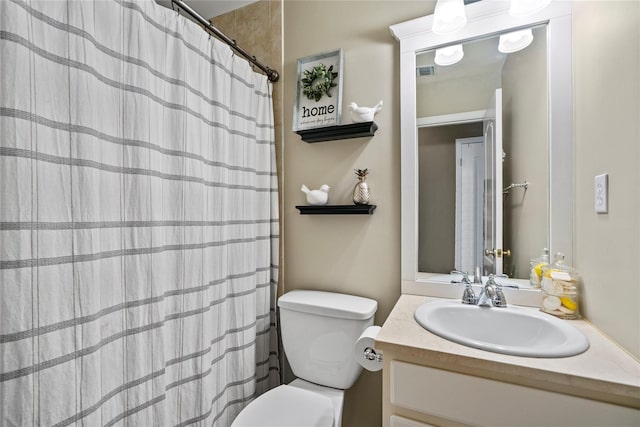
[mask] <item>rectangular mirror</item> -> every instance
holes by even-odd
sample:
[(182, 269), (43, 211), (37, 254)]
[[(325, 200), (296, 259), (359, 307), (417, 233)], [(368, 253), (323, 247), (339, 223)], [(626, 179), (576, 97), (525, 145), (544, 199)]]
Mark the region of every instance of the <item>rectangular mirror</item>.
[[(466, 270), (480, 263), (485, 273), (501, 272), (510, 276), (519, 289), (506, 289), (513, 304), (539, 304), (539, 293), (528, 289), (528, 260), (548, 248), (551, 254), (561, 250), (571, 261), (573, 248), (571, 41), (571, 5), (566, 2), (553, 2), (537, 14), (521, 17), (509, 16), (509, 2), (480, 1), (466, 6), (467, 24), (453, 34), (436, 34), (431, 31), (433, 15), (426, 16), (391, 26), (391, 32), (400, 43), (401, 148), (401, 227), (402, 293), (459, 298), (460, 287), (451, 284), (450, 270), (459, 267)], [(496, 58), (495, 42), (498, 36), (529, 28), (533, 31), (533, 42), (525, 50)], [(461, 44), (465, 54), (458, 67), (451, 65), (450, 79), (442, 74), (435, 63), (435, 50)], [(424, 141), (438, 139), (432, 132), (449, 133), (447, 147), (423, 147)], [(469, 73), (463, 66), (465, 57), (480, 60), (471, 70), (478, 73), (474, 78), (455, 78), (457, 73)], [(443, 80), (429, 88), (425, 95), (421, 91), (430, 74)], [(475, 53), (474, 46), (493, 45), (493, 55)], [(440, 162), (434, 153), (423, 155), (428, 150), (447, 151), (449, 160)], [(485, 142), (489, 136), (502, 139), (502, 148)], [(475, 164), (470, 168), (455, 168), (460, 158)], [(453, 88), (463, 95), (454, 97), (445, 94)], [(503, 99), (491, 107), (491, 98), (497, 95)], [(440, 215), (426, 219), (422, 215)], [(451, 126), (462, 126), (451, 132)], [(486, 238), (496, 237), (492, 244)], [(495, 172), (501, 165), (502, 173)]]
[[(418, 129), (418, 271), (446, 274), (453, 270), (474, 272), (476, 266), (481, 266), (484, 275), (493, 274), (526, 280), (529, 276), (529, 260), (548, 247), (548, 135), (546, 25), (532, 28), (533, 39), (529, 45), (517, 52), (503, 53), (499, 51), (499, 34), (461, 44), (465, 56), (456, 64), (442, 66), (435, 62), (435, 50), (416, 53), (416, 121)], [(501, 113), (498, 121), (496, 117), (486, 130), (501, 130), (484, 132), (488, 113), (498, 109)], [(499, 257), (490, 254), (501, 248), (506, 255)], [(500, 103), (496, 105), (496, 91), (500, 92)]]

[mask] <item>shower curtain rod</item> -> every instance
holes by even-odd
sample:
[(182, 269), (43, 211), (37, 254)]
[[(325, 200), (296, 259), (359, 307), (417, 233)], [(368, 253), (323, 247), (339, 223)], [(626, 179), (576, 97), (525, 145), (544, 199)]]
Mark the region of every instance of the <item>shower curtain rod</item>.
[(238, 46), (236, 41), (228, 37), (211, 24), (210, 22), (203, 17), (182, 0), (171, 0), (172, 5), (175, 4), (183, 10), (209, 31), (219, 38), (239, 53), (250, 62), (266, 73), (269, 80), (274, 83), (279, 80), (279, 73), (275, 70), (268, 67), (256, 59), (256, 57), (249, 54), (245, 50)]

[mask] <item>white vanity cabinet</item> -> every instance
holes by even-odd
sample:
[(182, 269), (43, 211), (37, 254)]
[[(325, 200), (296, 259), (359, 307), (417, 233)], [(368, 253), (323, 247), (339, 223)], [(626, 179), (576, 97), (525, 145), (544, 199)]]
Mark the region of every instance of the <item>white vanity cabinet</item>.
[(420, 327), (413, 318), (414, 310), (425, 301), (433, 298), (408, 295), (402, 295), (376, 339), (376, 348), (382, 351), (384, 356), (383, 387), (383, 427), (409, 427), (474, 425), (481, 426), (532, 426), (551, 425), (567, 427), (572, 426), (640, 426), (640, 363), (621, 350), (585, 322), (577, 323), (590, 340), (592, 346), (584, 353), (575, 357), (540, 359), (505, 355), (478, 350), (451, 342), (436, 336)]
[[(622, 406), (483, 378), (392, 360), (390, 364), (389, 392), (391, 405), (427, 415), (424, 419), (445, 421), (469, 425), (496, 426), (521, 426), (560, 425), (565, 427), (604, 426), (637, 426), (640, 421), (638, 410)], [(397, 425), (403, 425), (397, 421), (391, 421)]]

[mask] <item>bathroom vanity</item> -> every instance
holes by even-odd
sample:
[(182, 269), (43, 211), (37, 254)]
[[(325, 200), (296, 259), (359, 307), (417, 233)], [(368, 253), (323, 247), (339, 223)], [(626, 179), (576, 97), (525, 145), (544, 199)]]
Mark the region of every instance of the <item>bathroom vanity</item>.
[(376, 348), (382, 350), (384, 355), (383, 384), (383, 427), (406, 427), (459, 425), (512, 426), (543, 425), (584, 426), (640, 426), (640, 364), (586, 321), (579, 320), (569, 321), (589, 339), (590, 347), (586, 352), (572, 357), (554, 358), (536, 358), (505, 355), (472, 348), (443, 339), (422, 328), (414, 319), (414, 312), (422, 304), (439, 298), (402, 294), (376, 339)]
[[(465, 287), (450, 278), (449, 271), (482, 267), (482, 275), (506, 273), (511, 278), (528, 280), (529, 260), (545, 247), (552, 253), (563, 252), (568, 263), (572, 263), (574, 240), (573, 208), (572, 35), (571, 2), (551, 2), (544, 10), (528, 16), (510, 16), (507, 2), (478, 2), (466, 5), (467, 24), (456, 32), (445, 34), (432, 33), (433, 16), (424, 16), (389, 27), (400, 44), (401, 150), (401, 296), (376, 338), (376, 348), (383, 352), (383, 427), (422, 427), (430, 425), (534, 426), (545, 425), (572, 426), (640, 426), (640, 363), (584, 320), (564, 320), (579, 330), (590, 342), (587, 351), (568, 357), (533, 357), (498, 353), (464, 345), (437, 336), (415, 321), (414, 312), (425, 302), (447, 299), (460, 302)], [(430, 208), (444, 205), (434, 198), (423, 204), (420, 198), (434, 181), (440, 194), (458, 194), (458, 182), (447, 187), (442, 176), (464, 162), (443, 163), (442, 174), (425, 180), (420, 177), (430, 168), (420, 168), (421, 128), (478, 122), (484, 126), (484, 169), (493, 171), (476, 180), (495, 184), (463, 194), (482, 195), (487, 204), (474, 218), (477, 230), (465, 236), (438, 233), (445, 219), (424, 218)], [(463, 86), (476, 78), (459, 78), (452, 87), (466, 89), (457, 97), (435, 92), (443, 83), (433, 84), (428, 95), (422, 89), (430, 78), (447, 73), (444, 66), (433, 65), (431, 59), (443, 48), (464, 45), (469, 59), (473, 54), (472, 43), (481, 44), (522, 29), (532, 29), (543, 56), (517, 69), (528, 71), (542, 67), (542, 73), (518, 74), (515, 82), (504, 78), (503, 66), (493, 102), (474, 103), (476, 98), (488, 98), (475, 88)], [(504, 210), (499, 202), (516, 197), (506, 182), (495, 166), (508, 161), (512, 182), (537, 182), (518, 195), (520, 216), (545, 220), (523, 222), (514, 234), (519, 240), (502, 239)], [(521, 285), (503, 290), (509, 306), (516, 305), (537, 312), (541, 301), (540, 290)], [(532, 124), (546, 135), (530, 142)], [(484, 333), (486, 329), (465, 317), (472, 331)], [(436, 257), (455, 252), (456, 259), (435, 263)], [(515, 270), (503, 270), (505, 256), (511, 256)], [(510, 143), (505, 148), (492, 137), (500, 133)], [(481, 58), (486, 60), (498, 56), (496, 47)], [(476, 237), (479, 231), (493, 239), (482, 242)], [(475, 135), (458, 135), (454, 144), (466, 140)], [(458, 211), (457, 200), (447, 217), (454, 217)], [(547, 95), (541, 108), (532, 101)], [(463, 262), (468, 240), (469, 255), (471, 263)], [(544, 342), (551, 337), (538, 335), (532, 341)], [(519, 157), (543, 161), (515, 162)], [(517, 339), (522, 328), (511, 325)], [(498, 123), (500, 117), (510, 120), (506, 125)], [(543, 83), (534, 83), (533, 77), (542, 77)], [(457, 325), (464, 330), (464, 322), (456, 318)], [(420, 252), (434, 244), (435, 251)], [(481, 310), (506, 310), (502, 308), (485, 307)], [(437, 229), (429, 233), (425, 223)], [(520, 54), (518, 63), (522, 65), (525, 57)], [(455, 241), (455, 250), (446, 249)], [(521, 213), (532, 208), (530, 216)], [(506, 108), (498, 115), (498, 106)], [(538, 155), (526, 152), (533, 148)], [(472, 67), (476, 71), (487, 65)], [(516, 104), (532, 108), (515, 108)]]

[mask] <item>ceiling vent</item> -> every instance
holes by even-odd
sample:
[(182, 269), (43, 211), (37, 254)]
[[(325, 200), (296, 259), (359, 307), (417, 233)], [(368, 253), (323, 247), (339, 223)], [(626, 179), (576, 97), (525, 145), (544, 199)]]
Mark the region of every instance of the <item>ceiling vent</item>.
[(435, 68), (432, 64), (427, 66), (418, 66), (416, 67), (416, 71), (417, 77), (422, 77), (431, 76), (435, 75)]

